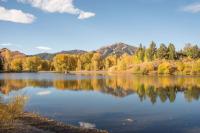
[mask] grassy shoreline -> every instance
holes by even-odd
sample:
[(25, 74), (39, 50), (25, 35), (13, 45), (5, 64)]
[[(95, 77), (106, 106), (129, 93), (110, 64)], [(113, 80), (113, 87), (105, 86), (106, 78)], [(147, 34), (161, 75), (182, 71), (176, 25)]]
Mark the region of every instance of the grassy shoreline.
[(106, 131), (95, 129), (89, 129), (80, 127), (72, 126), (74, 125), (65, 124), (61, 122), (51, 119), (50, 118), (41, 116), (41, 115), (29, 112), (24, 112), (24, 109), (28, 99), (28, 97), (24, 95), (25, 96), (18, 96), (12, 97), (8, 100), (6, 100), (2, 97), (0, 97), (0, 133), (109, 133)]
[(70, 71), (69, 74), (120, 74), (127, 75), (131, 74), (134, 75), (138, 75), (143, 76), (145, 75), (149, 76), (147, 75), (152, 76), (200, 76), (200, 74), (189, 74), (181, 73), (165, 74), (159, 74), (158, 72), (154, 71), (151, 72), (147, 74), (142, 73), (138, 72), (137, 73), (135, 72), (130, 71), (126, 70), (128, 71)]
[(103, 130), (93, 129), (89, 129), (78, 127), (75, 126), (62, 123), (46, 117), (43, 117), (37, 114), (26, 112), (25, 112), (9, 124), (8, 125), (8, 122), (6, 126), (0, 126), (0, 132), (5, 133), (108, 133), (107, 131)]
[(149, 73), (133, 72), (129, 70), (123, 71), (107, 71), (101, 70), (103, 71), (73, 71), (65, 72), (49, 71), (38, 71), (34, 72), (28, 71), (17, 72), (13, 71), (0, 71), (0, 73), (55, 73), (70, 74), (126, 74), (141, 75), (141, 76), (143, 75), (164, 76), (168, 75), (168, 76), (172, 75), (170, 76), (200, 76), (200, 74), (189, 74), (181, 73), (165, 74), (160, 74), (156, 71), (153, 71)]

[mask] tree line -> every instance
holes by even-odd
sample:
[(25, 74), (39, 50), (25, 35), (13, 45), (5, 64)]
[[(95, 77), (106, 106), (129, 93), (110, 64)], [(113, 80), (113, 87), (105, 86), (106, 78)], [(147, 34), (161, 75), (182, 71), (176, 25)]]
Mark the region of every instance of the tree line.
[(155, 42), (151, 42), (147, 48), (140, 44), (136, 51), (133, 55), (124, 54), (120, 56), (116, 55), (111, 55), (106, 57), (102, 57), (101, 53), (95, 52), (90, 52), (82, 54), (59, 54), (55, 56), (52, 60), (44, 60), (39, 57), (35, 56), (21, 56), (13, 58), (12, 52), (8, 50), (1, 54), (0, 67), (1, 71), (12, 71), (19, 72), (26, 71), (30, 72), (45, 71), (55, 71), (59, 72), (74, 71), (99, 71), (103, 70), (108, 71), (127, 71), (131, 73), (150, 74), (150, 73), (169, 74), (200, 74), (200, 48), (196, 45), (188, 44), (181, 50), (177, 51), (174, 44), (170, 43), (169, 45), (161, 44), (158, 48)]

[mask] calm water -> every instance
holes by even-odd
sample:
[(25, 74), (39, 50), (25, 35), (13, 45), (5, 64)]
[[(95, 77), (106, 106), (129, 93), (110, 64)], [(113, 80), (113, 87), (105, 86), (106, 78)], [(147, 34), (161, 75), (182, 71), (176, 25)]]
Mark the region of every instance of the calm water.
[(94, 127), (101, 129), (105, 129), (112, 133), (131, 133), (135, 132), (142, 133), (153, 133), (157, 132), (168, 133), (173, 133), (181, 132), (185, 133), (200, 132), (200, 103), (199, 99), (200, 95), (200, 77), (190, 76), (158, 76), (160, 77), (146, 76), (120, 75), (70, 75), (47, 73), (41, 73), (37, 74), (33, 73), (29, 74), (23, 73), (25, 74), (0, 74), (0, 96), (7, 99), (13, 96), (24, 95), (29, 97), (25, 110), (39, 113), (39, 114), (50, 117), (63, 122), (79, 126)]

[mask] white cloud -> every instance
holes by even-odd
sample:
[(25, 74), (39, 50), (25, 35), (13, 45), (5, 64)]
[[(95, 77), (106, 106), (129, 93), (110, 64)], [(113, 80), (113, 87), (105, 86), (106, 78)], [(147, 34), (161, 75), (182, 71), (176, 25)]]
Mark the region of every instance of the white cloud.
[(36, 49), (47, 51), (52, 50), (52, 48), (44, 46), (39, 46), (35, 48), (38, 48)]
[(86, 19), (92, 17), (96, 16), (95, 15), (95, 13), (87, 12), (81, 12), (78, 18), (79, 19)]
[(19, 2), (31, 4), (33, 7), (38, 8), (44, 11), (52, 13), (58, 12), (56, 13), (67, 13), (75, 15), (78, 15), (78, 18), (81, 19), (86, 19), (92, 17), (96, 16), (95, 15), (95, 13), (90, 12), (86, 12), (75, 7), (73, 3), (74, 0), (16, 0)]
[(38, 92), (37, 95), (42, 96), (51, 94), (51, 91), (40, 91), (42, 92)]
[(7, 9), (1, 6), (0, 7), (0, 20), (3, 21), (8, 21), (18, 23), (28, 24), (33, 22), (34, 21), (36, 17), (34, 15), (27, 13), (22, 12), (21, 10), (11, 9)]
[(0, 2), (7, 2), (7, 0), (0, 0)]
[(92, 129), (96, 127), (96, 125), (91, 123), (83, 122), (79, 122), (80, 127), (88, 129)]
[(195, 3), (188, 5), (183, 8), (183, 11), (194, 13), (196, 13), (200, 12), (200, 3)]
[(3, 46), (11, 46), (13, 44), (9, 43), (1, 43), (0, 45)]

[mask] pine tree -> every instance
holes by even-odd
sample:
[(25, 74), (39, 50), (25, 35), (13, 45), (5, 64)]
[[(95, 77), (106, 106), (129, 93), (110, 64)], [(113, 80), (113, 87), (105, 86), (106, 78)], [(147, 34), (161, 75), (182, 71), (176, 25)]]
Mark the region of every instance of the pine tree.
[(168, 57), (168, 48), (164, 45), (166, 44), (161, 44), (157, 51), (157, 57), (160, 59), (167, 59)]
[(152, 61), (156, 58), (156, 54), (157, 48), (156, 47), (156, 43), (152, 41), (152, 43), (151, 43), (149, 48), (146, 50), (145, 54), (147, 61)]
[(168, 52), (169, 60), (174, 60), (178, 57), (177, 56), (174, 44), (170, 43), (168, 47)]
[(138, 60), (143, 62), (145, 57), (145, 49), (142, 45), (141, 43), (140, 45), (137, 51), (136, 50), (136, 55)]

